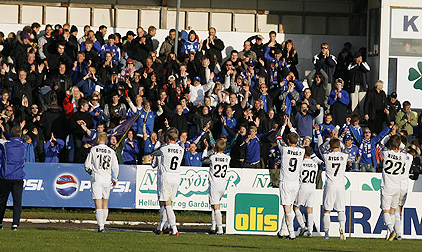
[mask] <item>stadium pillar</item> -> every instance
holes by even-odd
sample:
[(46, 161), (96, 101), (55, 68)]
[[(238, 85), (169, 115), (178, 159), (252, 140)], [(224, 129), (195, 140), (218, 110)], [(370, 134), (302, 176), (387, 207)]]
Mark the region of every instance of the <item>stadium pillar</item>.
[(174, 51), (177, 58), (178, 55), (178, 47), (179, 31), (178, 33), (179, 25), (179, 20), (180, 10), (180, 6), (181, 0), (177, 0), (177, 4), (176, 21), (176, 34), (174, 48), (175, 48)]

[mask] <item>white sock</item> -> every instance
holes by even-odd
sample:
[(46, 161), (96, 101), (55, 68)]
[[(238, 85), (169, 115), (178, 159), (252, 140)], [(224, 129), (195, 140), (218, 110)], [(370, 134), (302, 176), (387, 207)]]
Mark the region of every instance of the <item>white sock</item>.
[(399, 212), (397, 211), (395, 212), (395, 216), (394, 229), (396, 230), (397, 234), (397, 236), (401, 236), (402, 235), (401, 222), (401, 217)]
[(346, 216), (344, 212), (338, 212), (338, 218), (340, 225), (340, 229), (344, 230), (342, 231), (345, 232), (345, 228)]
[(294, 225), (293, 227), (294, 222), (293, 222), (295, 214), (291, 212), (291, 213), (284, 215), (286, 216), (286, 220), (287, 228), (289, 232), (289, 236), (291, 237), (295, 237), (294, 230)]
[(391, 217), (389, 213), (384, 213), (383, 216), (385, 225), (387, 226), (388, 230), (390, 233), (393, 232), (393, 225), (391, 221)]
[(211, 225), (211, 230), (216, 230), (216, 224), (215, 211), (212, 207), (211, 210), (212, 210), (211, 217), (211, 221), (212, 227)]
[(305, 224), (302, 213), (301, 213), (300, 209), (296, 209), (294, 210), (295, 212), (296, 218), (301, 228), (305, 228)]
[(173, 235), (174, 234), (178, 232), (177, 230), (176, 223), (176, 217), (173, 210), (171, 205), (167, 205), (169, 206), (166, 206), (166, 209), (168, 221), (172, 230)]
[(310, 232), (312, 233), (313, 231), (314, 217), (313, 213), (308, 213), (308, 221), (307, 225), (308, 224), (307, 226), (309, 231)]
[(104, 221), (103, 212), (102, 210), (104, 209), (96, 209), (96, 216), (97, 224), (99, 227), (99, 229), (103, 229), (104, 227)]
[(218, 229), (219, 234), (220, 233), (223, 232), (222, 223), (222, 215), (220, 209), (216, 209), (218, 210), (215, 210), (215, 218)]
[(325, 232), (328, 232), (330, 227), (330, 213), (324, 213), (323, 221), (324, 229)]
[(103, 218), (104, 222), (103, 222), (105, 226), (108, 217), (109, 209), (103, 209)]
[(162, 206), (160, 209), (160, 222), (157, 228), (157, 230), (161, 230), (161, 231), (165, 229), (164, 227), (166, 222), (167, 222), (167, 215), (165, 206)]
[(287, 228), (286, 222), (285, 219), (285, 215), (283, 215), (282, 219), (280, 225), (281, 223), (281, 227), (279, 233), (280, 236), (283, 236), (284, 232)]

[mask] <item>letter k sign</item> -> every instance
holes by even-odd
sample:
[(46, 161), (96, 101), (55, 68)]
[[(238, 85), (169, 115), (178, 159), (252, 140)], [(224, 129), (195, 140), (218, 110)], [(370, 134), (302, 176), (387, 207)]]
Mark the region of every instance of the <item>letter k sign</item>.
[(409, 20), (408, 16), (404, 16), (403, 31), (408, 31), (409, 26), (411, 26), (413, 31), (414, 32), (418, 32), (418, 29), (415, 23), (414, 24), (415, 20), (420, 16), (412, 16), (410, 20)]

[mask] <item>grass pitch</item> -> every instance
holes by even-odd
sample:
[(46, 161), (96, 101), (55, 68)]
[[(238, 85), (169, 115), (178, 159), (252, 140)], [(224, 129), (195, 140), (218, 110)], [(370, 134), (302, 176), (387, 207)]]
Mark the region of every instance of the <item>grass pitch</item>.
[(293, 241), (285, 240), (272, 236), (227, 235), (221, 236), (191, 233), (183, 233), (178, 237), (171, 237), (167, 235), (156, 235), (151, 232), (134, 232), (108, 231), (104, 234), (88, 230), (80, 230), (45, 227), (23, 227), (13, 232), (7, 224), (4, 230), (0, 230), (0, 251), (124, 251), (196, 251), (281, 251), (285, 250), (290, 251), (418, 251), (420, 247), (420, 241), (414, 240), (407, 240), (388, 242), (381, 239), (360, 239), (354, 238), (342, 241), (335, 237), (325, 240), (321, 237), (305, 238), (299, 238)]

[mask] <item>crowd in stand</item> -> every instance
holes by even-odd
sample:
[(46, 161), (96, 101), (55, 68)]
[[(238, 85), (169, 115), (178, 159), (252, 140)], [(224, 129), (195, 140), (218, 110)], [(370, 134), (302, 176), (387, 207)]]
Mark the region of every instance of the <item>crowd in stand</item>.
[(390, 133), (388, 126), (394, 122), (410, 149), (419, 157), (422, 130), (417, 130), (421, 117), (411, 109), (410, 101), (398, 102), (396, 92), (386, 95), (383, 82), (368, 83), (367, 73), (371, 69), (366, 60), (365, 47), (353, 53), (349, 42), (336, 57), (325, 42), (313, 58), (314, 69), (305, 77), (307, 84), (302, 83), (296, 66), (301, 62), (293, 40), (276, 41), (276, 32), (270, 32), (267, 44), (262, 34), (246, 38), (243, 47), (233, 51), (223, 60), (222, 51), (226, 45), (216, 34), (216, 29), (211, 27), (207, 38), (200, 38), (194, 31), (178, 33), (178, 48), (175, 49), (176, 32), (173, 28), (158, 49), (155, 37), (157, 28), (151, 26), (146, 30), (140, 27), (123, 35), (118, 33), (107, 35), (107, 26), (101, 26), (94, 32), (87, 24), (81, 32), (73, 25), (46, 25), (42, 32), (40, 24), (34, 23), (17, 34), (11, 33), (6, 37), (0, 31), (0, 80), (1, 92), (0, 109), (1, 113), (0, 126), (3, 138), (8, 139), (12, 126), (20, 125), (24, 131), (23, 140), (26, 146), (26, 162), (68, 162), (83, 163), (98, 133), (114, 128), (135, 115), (137, 119), (126, 135), (109, 137), (109, 145), (116, 149), (120, 163), (133, 164), (147, 164), (151, 162), (150, 154), (162, 144), (166, 130), (173, 126), (181, 132), (178, 142), (186, 151), (183, 163), (188, 166), (202, 166), (201, 159), (212, 150), (216, 139), (221, 138), (227, 142), (225, 153), (232, 156), (231, 167), (260, 168), (277, 168), (276, 135), (283, 124), (300, 135), (303, 145), (316, 146), (318, 133), (324, 138), (341, 135), (349, 151), (349, 171), (377, 171), (380, 161), (378, 144)]

